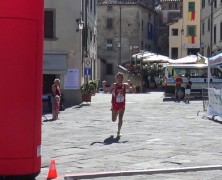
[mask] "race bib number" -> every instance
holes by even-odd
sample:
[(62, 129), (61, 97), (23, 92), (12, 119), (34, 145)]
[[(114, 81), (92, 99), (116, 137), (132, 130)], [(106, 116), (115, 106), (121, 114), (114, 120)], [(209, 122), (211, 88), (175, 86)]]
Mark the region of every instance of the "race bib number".
[(116, 97), (116, 101), (117, 103), (124, 102), (124, 96), (122, 94), (118, 94)]

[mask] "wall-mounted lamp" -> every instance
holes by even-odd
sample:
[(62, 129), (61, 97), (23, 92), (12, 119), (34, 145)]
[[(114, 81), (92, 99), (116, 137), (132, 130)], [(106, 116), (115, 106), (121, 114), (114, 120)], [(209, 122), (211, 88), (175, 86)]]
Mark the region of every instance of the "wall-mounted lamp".
[(184, 35), (184, 29), (181, 29), (181, 35)]
[(78, 23), (78, 29), (77, 27), (76, 32), (78, 32), (78, 31), (83, 29), (84, 22), (83, 22), (81, 18), (77, 18), (79, 19), (76, 19), (77, 25)]
[(216, 46), (218, 52), (220, 52), (222, 48), (222, 47), (218, 46)]

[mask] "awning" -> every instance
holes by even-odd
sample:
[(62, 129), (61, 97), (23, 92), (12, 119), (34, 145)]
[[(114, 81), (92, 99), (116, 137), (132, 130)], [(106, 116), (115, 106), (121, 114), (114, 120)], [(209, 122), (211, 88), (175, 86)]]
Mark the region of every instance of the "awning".
[(65, 74), (67, 71), (67, 54), (65, 53), (44, 53), (43, 73), (46, 74)]
[(209, 59), (209, 65), (211, 66), (215, 65), (222, 64), (222, 53), (219, 54), (214, 56)]
[(184, 46), (187, 50), (188, 48), (191, 49), (196, 49), (200, 48), (200, 45), (198, 44), (193, 44), (185, 43)]
[(168, 63), (172, 61), (174, 61), (168, 57), (163, 55), (156, 54), (148, 57), (143, 58), (143, 62), (147, 63), (151, 62), (149, 63)]

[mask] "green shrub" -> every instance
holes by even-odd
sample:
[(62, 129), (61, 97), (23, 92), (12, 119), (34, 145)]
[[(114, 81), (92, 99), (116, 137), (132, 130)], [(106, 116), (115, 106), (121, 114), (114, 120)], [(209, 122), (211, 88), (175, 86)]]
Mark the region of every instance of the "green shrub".
[(95, 86), (91, 83), (84, 83), (81, 87), (81, 93), (84, 94), (93, 94), (95, 91)]

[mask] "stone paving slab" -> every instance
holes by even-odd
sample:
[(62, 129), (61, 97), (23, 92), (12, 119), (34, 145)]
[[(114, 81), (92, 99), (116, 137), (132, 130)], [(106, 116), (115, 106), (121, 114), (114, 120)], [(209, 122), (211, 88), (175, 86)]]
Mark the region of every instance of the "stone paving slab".
[[(40, 175), (35, 180), (46, 179), (51, 159), (56, 161), (57, 174), (60, 176), (56, 179), (64, 179), (65, 174), (74, 173), (92, 173), (109, 171), (111, 172), (120, 171), (142, 170), (210, 166), (222, 164), (222, 144), (220, 140), (222, 136), (222, 125), (201, 117), (206, 113), (202, 112), (197, 117), (197, 112), (203, 108), (203, 102), (200, 100), (197, 101), (193, 100), (189, 105), (182, 102), (178, 103), (170, 100), (163, 101), (164, 96), (162, 92), (152, 92), (141, 94), (127, 94), (127, 100), (126, 109), (122, 131), (123, 135), (119, 140), (115, 139), (117, 130), (117, 122), (111, 122), (111, 116), (110, 105), (111, 95), (99, 93), (92, 97), (92, 105), (79, 107), (77, 106), (71, 107), (60, 113), (60, 119), (56, 121), (44, 121), (42, 127), (42, 167)], [(179, 173), (148, 175), (149, 179), (217, 179), (222, 176), (222, 172), (218, 169), (213, 171)], [(115, 179), (119, 180), (126, 179), (148, 179), (146, 175), (145, 176), (121, 177), (99, 178), (104, 180)], [(46, 113), (46, 118), (50, 119), (51, 115)]]

